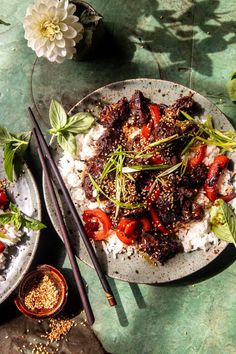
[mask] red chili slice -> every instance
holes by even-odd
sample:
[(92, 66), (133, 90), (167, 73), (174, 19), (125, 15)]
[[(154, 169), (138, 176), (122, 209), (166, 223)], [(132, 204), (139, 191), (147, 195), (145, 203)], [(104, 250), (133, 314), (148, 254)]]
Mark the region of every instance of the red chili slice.
[(150, 231), (151, 227), (151, 224), (149, 220), (147, 219), (149, 218), (143, 217), (139, 220), (141, 222), (142, 226), (142, 230), (145, 232)]
[(111, 221), (108, 215), (100, 209), (98, 208), (96, 209), (89, 209), (85, 210), (82, 216), (83, 219), (85, 223), (85, 229), (89, 238), (91, 238), (95, 240), (101, 240), (105, 239), (108, 235), (108, 233), (112, 225)]
[(141, 130), (141, 135), (146, 139), (148, 139), (151, 135), (152, 130), (158, 126), (161, 117), (160, 112), (160, 106), (156, 104), (149, 104), (148, 106), (151, 117), (150, 121), (146, 124), (144, 124)]
[(4, 190), (0, 190), (0, 207), (1, 207), (7, 204), (8, 202), (8, 198), (6, 192)]
[(154, 128), (156, 128), (158, 125), (161, 117), (160, 110), (160, 106), (157, 104), (149, 104), (148, 106), (150, 113), (152, 119), (154, 124)]
[(4, 249), (5, 251), (5, 246), (0, 240), (0, 254), (3, 253)]
[(117, 236), (120, 240), (122, 242), (127, 245), (131, 245), (133, 244), (135, 239), (132, 237), (127, 237), (124, 232), (118, 229), (115, 229), (115, 230)]
[(144, 124), (141, 130), (141, 135), (146, 139), (148, 139), (150, 137), (153, 126), (153, 121), (151, 121), (146, 124)]
[(208, 175), (204, 186), (204, 189), (209, 200), (213, 202), (218, 198), (222, 199), (226, 202), (227, 202), (233, 199), (236, 195), (233, 191), (223, 196), (217, 193), (217, 186), (219, 178), (222, 172), (227, 166), (229, 159), (227, 156), (223, 155), (218, 155), (210, 166), (208, 171)]
[(150, 209), (150, 211), (151, 215), (154, 226), (156, 228), (165, 235), (168, 235), (169, 233), (169, 232), (162, 223), (156, 211), (152, 206)]
[(159, 155), (156, 155), (152, 156), (149, 160), (151, 165), (152, 164), (160, 164), (164, 163), (164, 159), (160, 156)]
[(203, 159), (204, 159), (206, 154), (206, 150), (207, 146), (205, 144), (201, 144), (197, 146), (195, 150), (195, 156), (191, 158), (188, 162), (189, 167), (192, 168), (196, 167), (197, 166), (202, 163)]
[[(142, 217), (142, 218), (136, 220), (132, 219), (121, 219), (117, 227), (117, 229), (115, 229), (117, 236), (124, 244), (129, 245), (133, 244), (135, 240), (137, 237), (137, 233), (141, 234), (139, 233), (145, 232), (150, 230), (151, 229), (151, 225), (149, 221), (146, 217)], [(140, 223), (141, 225), (141, 232), (140, 231)]]

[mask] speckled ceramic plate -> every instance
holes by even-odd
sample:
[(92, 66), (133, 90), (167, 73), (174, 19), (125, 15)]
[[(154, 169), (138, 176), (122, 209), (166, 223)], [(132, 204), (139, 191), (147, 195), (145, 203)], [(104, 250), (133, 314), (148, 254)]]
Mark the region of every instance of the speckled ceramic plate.
[[(227, 244), (221, 241), (217, 247), (212, 247), (209, 252), (197, 251), (190, 253), (182, 253), (169, 260), (164, 266), (158, 264), (156, 266), (148, 262), (143, 258), (137, 255), (129, 257), (125, 254), (119, 255), (117, 259), (113, 259), (112, 255), (107, 256), (100, 245), (98, 241), (95, 246), (97, 254), (104, 269), (109, 276), (127, 281), (139, 283), (162, 283), (182, 278), (204, 267), (217, 257), (225, 248)], [(151, 79), (134, 79), (113, 83), (97, 90), (87, 96), (72, 108), (73, 113), (89, 109), (92, 111), (95, 116), (99, 116), (99, 109), (97, 104), (101, 101), (101, 106), (108, 103), (115, 102), (125, 95), (129, 99), (136, 88), (140, 90), (149, 98), (154, 102), (164, 103), (168, 105), (171, 104), (182, 95), (188, 95), (190, 91), (193, 93), (193, 99), (197, 102), (196, 115), (201, 116), (208, 114), (213, 117), (216, 128), (232, 130), (232, 126), (219, 109), (208, 100), (199, 94), (181, 85), (166, 81)], [(81, 260), (91, 266), (91, 262), (89, 258), (82, 242), (66, 209), (64, 202), (62, 198), (62, 205), (63, 205), (68, 225), (70, 230), (77, 254)], [(58, 232), (58, 223), (52, 208), (48, 193), (44, 185), (44, 190), (47, 207), (53, 224)], [(54, 155), (57, 160), (61, 154), (60, 149), (53, 142)]]
[[(9, 248), (9, 253), (7, 257), (6, 269), (0, 272), (0, 277), (5, 279), (0, 281), (0, 303), (2, 303), (14, 290), (18, 285), (30, 266), (34, 257), (37, 248), (39, 237), (39, 231), (30, 231), (28, 234), (24, 235), (19, 243), (15, 246)], [(32, 175), (27, 166), (25, 164), (24, 168), (24, 172), (18, 180), (10, 184), (7, 189), (11, 199), (19, 206), (20, 210), (27, 215), (40, 220), (41, 218), (41, 204), (37, 188)], [(5, 177), (2, 158), (2, 150), (0, 150), (0, 177), (1, 179)]]

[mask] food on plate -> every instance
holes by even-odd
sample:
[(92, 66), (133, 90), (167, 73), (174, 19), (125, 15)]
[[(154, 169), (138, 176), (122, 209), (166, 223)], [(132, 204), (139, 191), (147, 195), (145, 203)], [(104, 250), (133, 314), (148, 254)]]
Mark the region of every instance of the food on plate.
[(46, 226), (40, 222), (25, 215), (19, 210), (17, 206), (10, 201), (7, 190), (8, 188), (8, 182), (4, 179), (0, 181), (0, 280), (4, 280), (4, 276), (2, 276), (2, 272), (6, 270), (7, 263), (9, 262), (11, 257), (9, 251), (21, 241), (27, 230), (40, 230)]
[[(77, 135), (77, 151), (76, 158), (65, 152), (60, 160), (60, 170), (71, 192), (73, 199), (80, 209), (88, 237), (96, 241), (102, 241), (106, 252), (121, 253), (125, 251), (129, 254), (136, 252), (163, 263), (179, 252), (188, 252), (201, 249), (206, 251), (220, 242), (219, 238), (224, 239), (221, 232), (213, 232), (216, 220), (211, 217), (211, 210), (221, 199), (225, 209), (232, 211), (228, 203), (235, 197), (234, 182), (234, 173), (231, 166), (232, 160), (226, 155), (236, 147), (235, 132), (224, 132), (214, 129), (210, 117), (205, 120), (191, 117), (195, 115), (195, 104), (192, 93), (181, 97), (168, 106), (159, 102), (152, 102), (137, 89), (129, 100), (123, 96), (118, 102), (109, 104), (102, 108), (99, 119), (89, 133)], [(232, 235), (232, 228), (225, 219), (230, 234)]]

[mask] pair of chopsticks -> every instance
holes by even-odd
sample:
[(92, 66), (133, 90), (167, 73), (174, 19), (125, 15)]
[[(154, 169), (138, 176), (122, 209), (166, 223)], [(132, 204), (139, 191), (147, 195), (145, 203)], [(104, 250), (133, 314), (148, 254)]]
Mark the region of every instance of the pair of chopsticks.
[(82, 221), (71, 198), (69, 191), (66, 187), (58, 168), (53, 158), (50, 150), (45, 140), (32, 109), (28, 108), (34, 127), (32, 130), (41, 164), (45, 175), (45, 178), (48, 189), (58, 220), (61, 233), (70, 262), (83, 307), (86, 314), (88, 324), (92, 325), (95, 319), (91, 308), (86, 290), (84, 284), (70, 240), (68, 231), (66, 227), (63, 215), (58, 202), (50, 175), (53, 175), (57, 181), (73, 218), (93, 264), (106, 295), (109, 303), (112, 307), (116, 305), (116, 301), (106, 277), (101, 267), (93, 247), (89, 239), (86, 234)]

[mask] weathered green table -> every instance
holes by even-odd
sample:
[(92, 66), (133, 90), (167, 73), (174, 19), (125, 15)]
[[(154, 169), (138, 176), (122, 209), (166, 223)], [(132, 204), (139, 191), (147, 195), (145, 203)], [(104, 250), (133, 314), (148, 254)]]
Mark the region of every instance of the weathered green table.
[[(13, 131), (26, 130), (29, 125), (27, 106), (35, 103), (42, 118), (41, 126), (47, 129), (48, 104), (53, 97), (59, 100), (68, 108), (89, 92), (107, 83), (119, 80), (138, 77), (148, 77), (165, 79), (177, 82), (192, 88), (212, 100), (226, 115), (236, 125), (236, 106), (229, 101), (225, 88), (230, 72), (236, 68), (236, 5), (234, 0), (167, 0), (162, 2), (157, 0), (119, 1), (91, 0), (91, 4), (104, 16), (105, 24), (109, 33), (103, 53), (93, 60), (81, 62), (69, 61), (61, 65), (51, 64), (42, 59), (35, 61), (35, 55), (27, 46), (23, 36), (22, 19), (30, 0), (13, 1), (1, 0), (0, 18), (11, 25), (0, 25), (0, 123)], [(235, 338), (236, 318), (235, 309), (236, 303), (235, 290), (236, 265), (232, 264), (235, 258), (235, 249), (229, 248), (218, 260), (205, 270), (183, 282), (162, 286), (151, 286), (130, 284), (110, 279), (111, 285), (117, 296), (118, 304), (117, 308), (109, 308), (94, 271), (81, 263), (81, 268), (89, 288), (89, 295), (96, 319), (93, 329), (107, 351), (113, 353), (145, 354), (196, 353), (211, 354), (236, 353), (236, 342)], [(42, 243), (36, 262), (47, 261), (67, 269), (69, 265), (61, 244), (53, 233), (43, 232)], [(47, 249), (52, 243), (55, 247), (53, 256)], [(39, 167), (37, 163), (31, 161), (36, 172)], [(11, 302), (7, 304), (9, 310), (13, 306)], [(4, 317), (5, 323), (9, 317)]]

